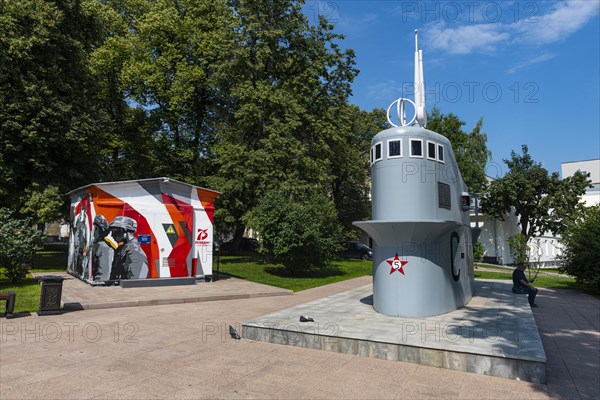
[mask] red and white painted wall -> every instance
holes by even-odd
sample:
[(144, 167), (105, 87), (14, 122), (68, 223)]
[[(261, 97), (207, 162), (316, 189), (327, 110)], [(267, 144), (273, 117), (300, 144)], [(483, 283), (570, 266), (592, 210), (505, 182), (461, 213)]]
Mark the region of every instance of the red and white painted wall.
[(118, 243), (111, 239), (110, 231), (105, 230), (108, 235), (105, 239), (99, 232), (103, 230), (95, 225), (96, 217), (101, 215), (110, 225), (118, 217), (133, 218), (132, 241), (129, 246), (147, 258), (147, 268), (142, 269), (145, 276), (133, 276), (133, 278), (200, 277), (208, 278), (212, 277), (213, 252), (214, 201), (220, 193), (167, 178), (154, 178), (141, 180), (91, 184), (68, 193), (71, 197), (71, 228), (68, 271), (86, 281), (109, 280), (99, 275), (93, 251), (100, 252), (99, 245), (111, 244), (116, 256), (111, 258), (111, 263), (117, 262), (119, 251), (125, 251), (124, 242)]

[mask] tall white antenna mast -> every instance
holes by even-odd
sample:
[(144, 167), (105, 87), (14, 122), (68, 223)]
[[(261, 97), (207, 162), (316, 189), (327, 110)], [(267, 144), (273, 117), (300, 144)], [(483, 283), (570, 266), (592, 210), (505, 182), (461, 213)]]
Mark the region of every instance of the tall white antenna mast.
[[(390, 112), (393, 106), (396, 105), (398, 119), (400, 126), (406, 126), (411, 125), (416, 121), (418, 125), (424, 128), (426, 127), (427, 117), (425, 103), (425, 90), (423, 68), (423, 61), (422, 50), (418, 50), (418, 30), (415, 30), (415, 59), (414, 82), (414, 102), (409, 99), (403, 98), (399, 98), (390, 105), (387, 110), (387, 117), (388, 121), (392, 126), (396, 127), (398, 126), (391, 121)], [(408, 122), (406, 116), (406, 103), (412, 104), (415, 110), (414, 116)]]
[(425, 92), (423, 68), (423, 59), (422, 50), (419, 50), (418, 45), (418, 30), (415, 30), (415, 64), (414, 83), (415, 91), (414, 95), (415, 99), (416, 119), (419, 125), (424, 128), (427, 122), (427, 116), (425, 106)]

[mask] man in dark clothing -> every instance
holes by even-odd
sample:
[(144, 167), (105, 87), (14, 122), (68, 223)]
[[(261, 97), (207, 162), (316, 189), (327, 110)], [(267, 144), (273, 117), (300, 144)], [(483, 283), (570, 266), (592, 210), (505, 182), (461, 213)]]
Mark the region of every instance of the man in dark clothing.
[(104, 216), (99, 214), (94, 218), (94, 240), (92, 250), (92, 263), (93, 277), (94, 281), (106, 281), (110, 280), (111, 271), (112, 267), (116, 244), (111, 238), (107, 237), (109, 233), (109, 225)]
[(118, 242), (123, 243), (116, 249), (111, 274), (111, 280), (122, 279), (143, 279), (148, 278), (149, 272), (147, 258), (134, 236), (137, 228), (137, 222), (132, 218), (121, 216), (117, 216), (110, 224), (110, 230), (114, 239)]
[(526, 277), (524, 271), (526, 267), (524, 263), (518, 263), (517, 268), (513, 272), (512, 276), (513, 282), (513, 287), (512, 289), (513, 293), (522, 294), (528, 294), (529, 303), (531, 307), (538, 307), (535, 303), (535, 298), (538, 292), (538, 289), (531, 285), (530, 281)]

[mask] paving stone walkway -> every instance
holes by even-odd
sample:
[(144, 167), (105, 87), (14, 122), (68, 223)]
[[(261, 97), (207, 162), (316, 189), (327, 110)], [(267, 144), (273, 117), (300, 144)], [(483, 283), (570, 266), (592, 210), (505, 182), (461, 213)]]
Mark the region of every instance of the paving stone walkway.
[[(117, 286), (92, 286), (66, 273), (52, 273), (52, 275), (64, 277), (62, 296), (62, 301), (66, 310), (97, 309), (144, 306), (224, 300), (289, 295), (293, 295), (292, 291), (235, 278), (226, 277), (213, 282), (200, 282), (195, 285), (144, 287), (132, 287), (124, 288)], [(49, 274), (34, 274), (38, 277)]]
[(232, 340), (228, 333), (229, 324), (239, 327), (241, 322), (367, 284), (371, 278), (363, 277), (301, 292), (288, 296), (249, 298), (157, 306), (86, 310), (42, 317), (36, 315), (8, 320), (0, 317), (0, 399), (32, 398), (75, 399), (91, 398), (108, 399), (248, 399), (257, 398), (290, 399), (311, 398), (342, 399), (393, 398), (530, 399), (562, 398), (569, 399), (597, 399), (600, 392), (600, 300), (584, 294), (565, 290), (540, 290), (537, 308), (534, 313), (548, 356), (548, 385), (536, 384), (426, 366), (243, 340)]

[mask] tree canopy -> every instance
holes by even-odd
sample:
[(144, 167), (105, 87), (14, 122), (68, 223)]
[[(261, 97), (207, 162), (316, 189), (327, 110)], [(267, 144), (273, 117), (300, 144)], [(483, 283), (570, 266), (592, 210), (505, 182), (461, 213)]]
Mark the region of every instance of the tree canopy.
[(87, 53), (94, 43), (94, 22), (83, 11), (79, 1), (71, 0), (0, 1), (0, 206), (8, 206), (18, 209), (29, 200), (24, 193), (34, 197), (53, 184), (63, 192), (98, 177), (99, 161), (95, 156), (100, 146), (99, 135), (102, 118), (97, 112), (94, 102), (95, 85), (87, 67)]
[(483, 118), (480, 119), (473, 128), (470, 133), (466, 133), (462, 128), (466, 123), (453, 113), (443, 114), (438, 107), (434, 107), (428, 117), (427, 129), (434, 131), (448, 138), (451, 142), (458, 166), (463, 179), (468, 187), (469, 191), (477, 193), (484, 193), (487, 186), (487, 181), (485, 173), (486, 164), (491, 155), (487, 147), (487, 135), (482, 131), (483, 123)]
[[(303, 0), (44, 0), (0, 1), (0, 204), (43, 223), (67, 213), (60, 196), (79, 186), (93, 182), (168, 176), (221, 191), (216, 217), (219, 232), (240, 238), (248, 224), (263, 222), (253, 217), (268, 193), (285, 193), (289, 202), (303, 204), (303, 199), (329, 199), (346, 237), (354, 234), (351, 222), (369, 217), (369, 149), (372, 136), (387, 126), (384, 110), (364, 111), (349, 102), (352, 83), (358, 73), (353, 50), (344, 47), (344, 39), (323, 16), (312, 22), (302, 12)], [(452, 141), (462, 175), (472, 191), (481, 191), (485, 184), (484, 167), (489, 156), (481, 120), (469, 134), (462, 131), (463, 123), (454, 114), (444, 115), (434, 108), (429, 125)]]
[(600, 253), (600, 204), (596, 206), (585, 208), (566, 224), (561, 242), (563, 246), (563, 251), (561, 257), (563, 270), (569, 274), (575, 276), (576, 280), (590, 286), (594, 290), (600, 294), (600, 259), (598, 256)]
[(525, 242), (532, 237), (549, 231), (555, 234), (561, 234), (566, 224), (583, 206), (580, 202), (581, 197), (590, 183), (589, 174), (585, 174), (579, 171), (571, 177), (560, 179), (557, 172), (551, 174), (538, 162), (534, 161), (528, 151), (528, 147), (523, 144), (521, 155), (511, 151), (511, 158), (504, 161), (508, 168), (508, 172), (502, 177), (491, 182), (489, 189), (482, 202), (483, 212), (495, 218), (502, 220), (510, 213), (514, 213), (518, 218), (522, 235), (526, 238)]

